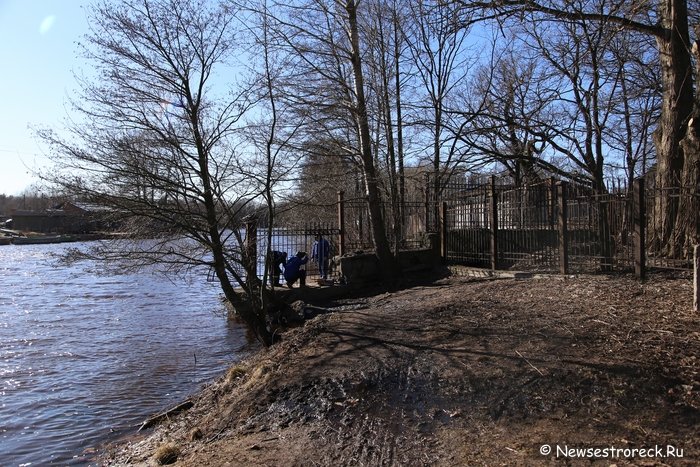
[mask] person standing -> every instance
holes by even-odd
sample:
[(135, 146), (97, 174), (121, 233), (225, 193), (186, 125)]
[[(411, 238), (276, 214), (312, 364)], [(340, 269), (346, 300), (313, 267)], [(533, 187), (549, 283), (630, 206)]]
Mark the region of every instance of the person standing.
[(330, 243), (320, 234), (318, 234), (312, 248), (312, 261), (317, 262), (319, 269), (319, 273), (322, 279), (326, 280), (328, 274), (330, 255)]

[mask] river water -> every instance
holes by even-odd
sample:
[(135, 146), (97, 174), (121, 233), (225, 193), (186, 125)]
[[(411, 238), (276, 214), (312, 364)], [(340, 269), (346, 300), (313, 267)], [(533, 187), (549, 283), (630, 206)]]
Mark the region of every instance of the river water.
[(58, 265), (53, 255), (69, 248), (65, 244), (0, 246), (0, 466), (55, 465), (88, 465), (92, 450), (103, 443), (134, 432), (137, 425), (149, 415), (175, 404), (220, 374), (254, 347), (246, 338), (242, 327), (226, 319), (216, 283), (206, 283), (206, 274), (187, 281), (147, 273), (101, 274), (98, 264), (83, 262), (72, 266)]

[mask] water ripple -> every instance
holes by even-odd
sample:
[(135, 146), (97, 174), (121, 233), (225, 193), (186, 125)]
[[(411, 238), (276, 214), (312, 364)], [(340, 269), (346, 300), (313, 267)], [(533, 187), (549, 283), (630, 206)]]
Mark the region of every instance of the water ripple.
[(218, 288), (204, 281), (174, 282), (159, 276), (146, 273), (122, 274), (117, 276), (90, 274), (86, 270), (99, 270), (98, 265), (58, 267), (52, 256), (63, 249), (63, 245), (0, 246), (0, 386), (0, 465), (81, 465), (89, 462), (80, 454), (85, 450), (130, 430), (147, 416), (177, 402), (215, 376), (250, 349), (242, 329), (224, 319)]

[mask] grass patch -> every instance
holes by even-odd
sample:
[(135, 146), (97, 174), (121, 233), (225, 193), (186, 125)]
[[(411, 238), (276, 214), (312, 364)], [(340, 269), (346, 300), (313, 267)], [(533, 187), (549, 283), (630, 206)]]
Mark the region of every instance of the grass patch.
[(238, 364), (231, 367), (228, 371), (226, 377), (227, 382), (233, 382), (237, 379), (241, 378), (247, 374), (248, 370), (246, 366), (242, 364)]
[(181, 453), (179, 447), (172, 443), (167, 443), (169, 444), (162, 445), (157, 449), (154, 455), (155, 459), (159, 465), (167, 465), (176, 462)]

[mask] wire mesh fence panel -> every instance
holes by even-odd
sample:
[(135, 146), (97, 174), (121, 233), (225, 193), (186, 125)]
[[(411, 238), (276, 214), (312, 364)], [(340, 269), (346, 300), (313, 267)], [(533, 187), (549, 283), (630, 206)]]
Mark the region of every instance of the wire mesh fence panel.
[[(320, 279), (325, 275), (327, 279), (337, 278), (338, 273), (332, 259), (338, 252), (340, 230), (335, 224), (327, 223), (307, 223), (305, 224), (293, 224), (272, 228), (269, 237), (267, 228), (260, 228), (257, 232), (257, 268), (259, 276), (263, 276), (267, 261), (268, 277), (270, 282), (285, 283), (283, 274), (284, 266), (278, 269), (277, 265), (283, 264), (299, 252), (305, 253), (309, 259), (302, 267), (306, 272), (307, 281)], [(329, 254), (325, 257), (317, 254), (317, 258), (312, 258), (314, 243), (320, 241), (320, 237), (329, 242)], [(268, 238), (270, 239), (270, 255), (267, 254)], [(285, 257), (284, 263), (280, 260)]]

